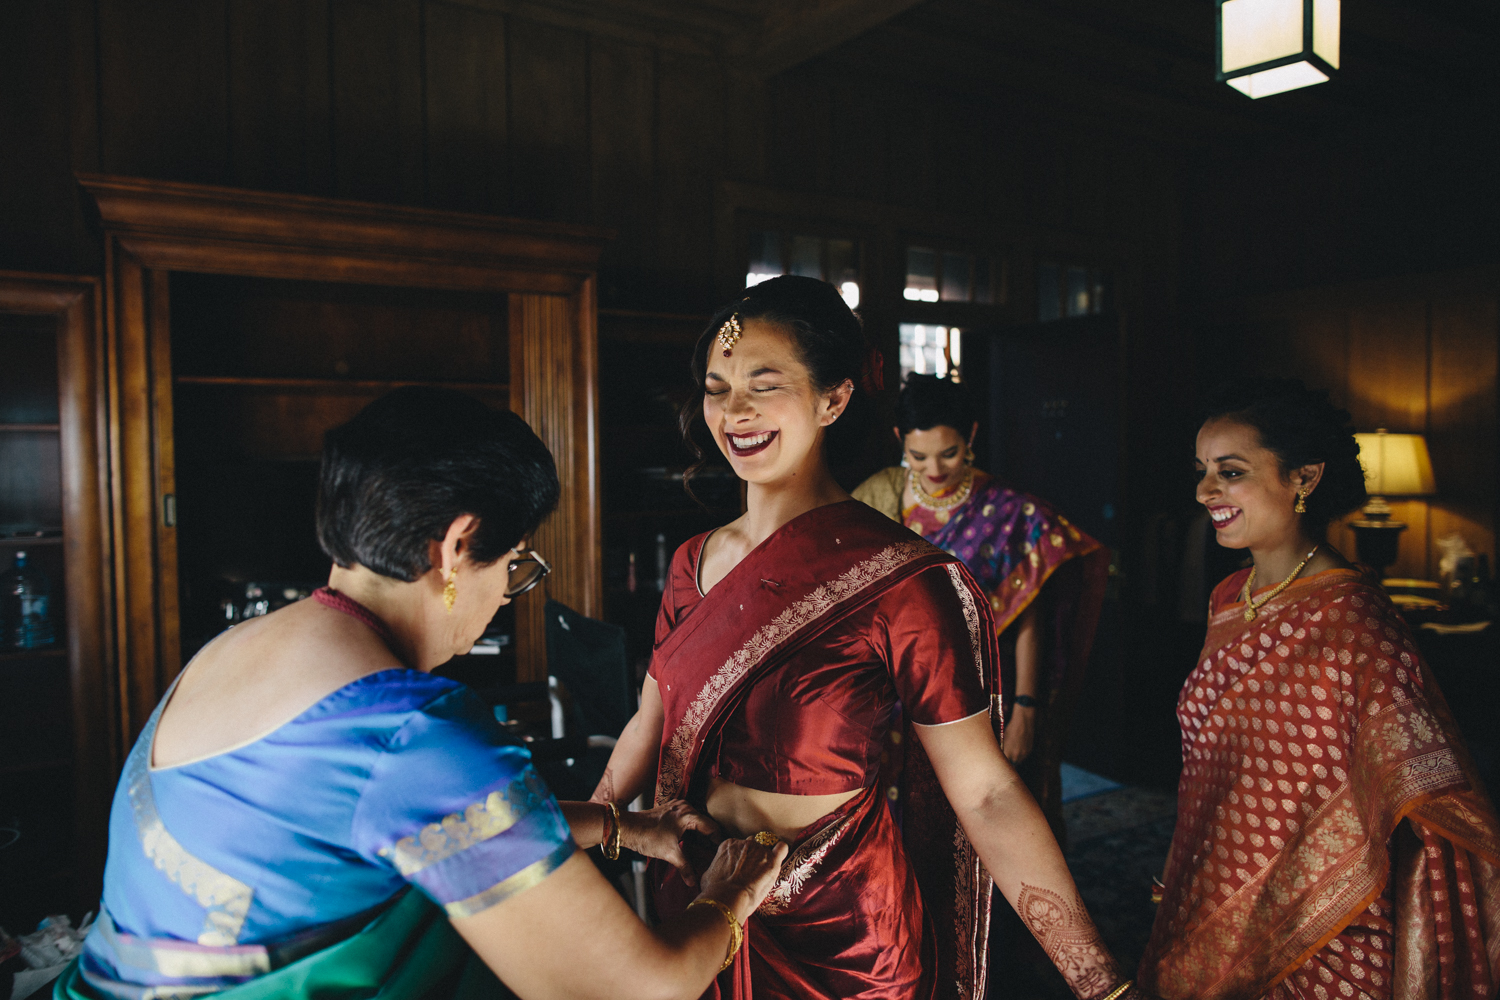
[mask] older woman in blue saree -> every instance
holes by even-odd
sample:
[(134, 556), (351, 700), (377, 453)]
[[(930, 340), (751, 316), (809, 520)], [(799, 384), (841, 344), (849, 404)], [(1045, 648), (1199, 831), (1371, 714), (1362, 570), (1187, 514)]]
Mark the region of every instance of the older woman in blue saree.
[(318, 539), (334, 563), (328, 586), (308, 600), (235, 628), (208, 645), (179, 676), (139, 736), (115, 795), (101, 915), (80, 957), (58, 981), (55, 997), (142, 1000), (222, 993), (243, 1000), (262, 997), (619, 996), (697, 997), (740, 945), (743, 925), (768, 891), (787, 848), (741, 840), (724, 841), (700, 881), (694, 906), (653, 932), (642, 924), (578, 849), (598, 844), (636, 849), (691, 872), (677, 844), (689, 830), (716, 835), (713, 822), (674, 802), (635, 816), (595, 804), (557, 802), (475, 693), (430, 671), (472, 645), (501, 604), (542, 578), (547, 566), (521, 541), (557, 501), (558, 482), (550, 454), (522, 420), (450, 391), (408, 389), (380, 399), (326, 439), (318, 502)]

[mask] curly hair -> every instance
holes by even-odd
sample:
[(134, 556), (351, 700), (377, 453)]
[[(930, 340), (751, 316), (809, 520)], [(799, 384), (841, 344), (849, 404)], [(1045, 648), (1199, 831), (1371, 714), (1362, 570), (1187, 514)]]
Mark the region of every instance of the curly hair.
[(1277, 456), (1283, 474), (1306, 465), (1324, 464), (1324, 471), (1317, 487), (1307, 498), (1304, 522), (1314, 529), (1321, 530), (1334, 520), (1366, 503), (1365, 478), (1348, 412), (1334, 405), (1325, 391), (1309, 389), (1301, 380), (1281, 378), (1245, 378), (1222, 384), (1214, 392), (1203, 422), (1226, 418), (1256, 429), (1262, 445)]
[(697, 460), (684, 477), (684, 485), (691, 495), (690, 478), (704, 465), (704, 450), (691, 432), (701, 418), (708, 354), (722, 325), (735, 313), (742, 320), (757, 319), (774, 324), (791, 334), (816, 391), (827, 392), (847, 380), (853, 383), (855, 389), (841, 416), (825, 430), (824, 453), (832, 464), (855, 457), (874, 420), (874, 405), (861, 382), (869, 353), (861, 323), (832, 284), (814, 278), (785, 275), (752, 286), (740, 297), (718, 309), (700, 335), (691, 356), (690, 369), (698, 390), (682, 406), (679, 422), (685, 444)]

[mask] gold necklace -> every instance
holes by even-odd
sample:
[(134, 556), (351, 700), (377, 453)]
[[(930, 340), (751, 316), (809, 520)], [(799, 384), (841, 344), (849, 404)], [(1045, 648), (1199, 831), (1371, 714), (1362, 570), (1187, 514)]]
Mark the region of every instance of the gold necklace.
[(1291, 574), (1278, 585), (1257, 604), (1252, 596), (1252, 589), (1257, 570), (1253, 567), (1244, 585), (1242, 597), (1246, 605), (1243, 618), (1247, 622), (1253, 621), (1262, 607), (1277, 596), (1294, 581), (1317, 552), (1321, 545), (1315, 545), (1303, 560), (1292, 570)]
[(966, 502), (972, 490), (973, 476), (973, 467), (966, 468), (962, 483), (955, 491), (947, 496), (939, 498), (934, 496), (925, 489), (916, 470), (908, 469), (908, 483), (919, 505), (929, 510), (938, 511), (950, 510)]

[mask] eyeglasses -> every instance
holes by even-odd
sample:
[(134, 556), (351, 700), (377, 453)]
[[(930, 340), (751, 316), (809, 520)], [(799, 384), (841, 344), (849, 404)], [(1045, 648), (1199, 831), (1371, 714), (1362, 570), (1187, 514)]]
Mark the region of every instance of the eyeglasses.
[(509, 580), (505, 595), (508, 599), (525, 593), (537, 586), (552, 569), (549, 563), (533, 549), (516, 549), (517, 557), (509, 563)]

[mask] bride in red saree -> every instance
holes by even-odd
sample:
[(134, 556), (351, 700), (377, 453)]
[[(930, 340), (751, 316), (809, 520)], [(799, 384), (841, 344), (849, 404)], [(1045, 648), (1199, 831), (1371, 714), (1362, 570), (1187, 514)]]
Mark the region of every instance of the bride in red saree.
[(1407, 627), (1378, 583), (1315, 541), (1330, 520), (1364, 501), (1363, 479), (1345, 414), (1297, 383), (1263, 381), (1225, 388), (1217, 414), (1198, 435), (1199, 500), (1209, 508), (1223, 546), (1250, 549), (1256, 565), (1227, 578), (1213, 593), (1206, 646), (1177, 703), (1184, 741), (1178, 822), (1164, 878), (1165, 890), (1139, 977), (1166, 998), (1296, 998), (1326, 1000), (1494, 997), (1500, 968), (1500, 826), (1434, 678), (1423, 662)]
[[(773, 890), (746, 927), (746, 945), (706, 996), (736, 998), (981, 998), (985, 992), (989, 906), (995, 886), (1015, 905), (1079, 998), (1137, 996), (1099, 940), (1042, 814), (997, 744), (1000, 696), (993, 625), (984, 592), (958, 560), (844, 493), (828, 471), (826, 456), (856, 443), (873, 373), (859, 324), (830, 284), (786, 276), (756, 286), (713, 318), (691, 360), (707, 428), (747, 488), (747, 511), (737, 521), (682, 545), (673, 561), (658, 623), (656, 649), (638, 713), (620, 738), (595, 798), (625, 801), (653, 787), (657, 799), (685, 798), (729, 832), (788, 842), (791, 850)], [(906, 749), (905, 818), (899, 828), (876, 780), (898, 698), (916, 736)], [(679, 870), (660, 865), (655, 882), (658, 914), (678, 912), (690, 897)]]

